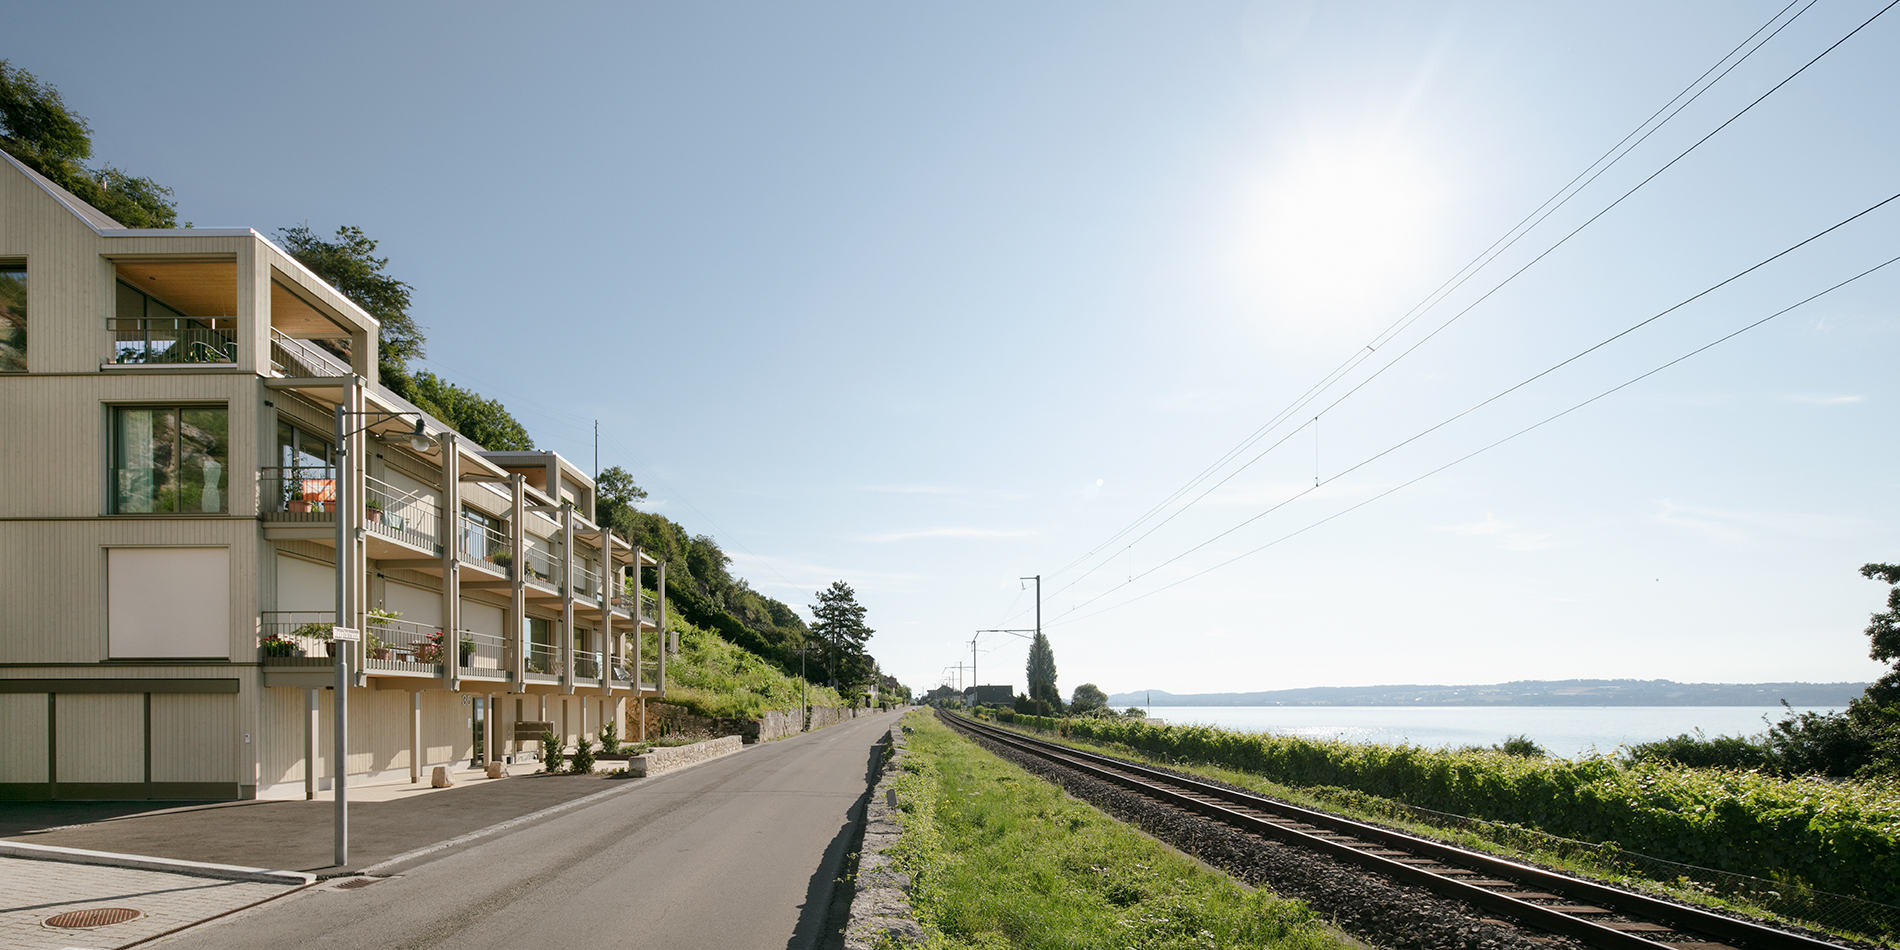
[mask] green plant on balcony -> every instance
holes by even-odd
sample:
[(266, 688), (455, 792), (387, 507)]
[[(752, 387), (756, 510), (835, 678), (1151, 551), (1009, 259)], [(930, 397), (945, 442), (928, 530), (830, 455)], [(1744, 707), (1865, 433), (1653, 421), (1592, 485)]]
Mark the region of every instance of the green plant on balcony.
[[(446, 635), (444, 631), (438, 630), (429, 636), (428, 640), (418, 652), (418, 658), (422, 663), (442, 664), (444, 653), (443, 645)], [(469, 659), (476, 649), (473, 638), (464, 633), (458, 640), (458, 658), (460, 665), (466, 667)]]
[(332, 642), (334, 624), (317, 622), (303, 624), (297, 627), (291, 632), (290, 636), (294, 637), (314, 639), (323, 642)]
[(385, 510), (385, 503), (383, 499), (377, 496), (372, 495), (365, 501), (365, 512), (367, 520), (374, 524), (382, 521)]
[(281, 634), (273, 633), (261, 638), (261, 644), (264, 657), (289, 657), (297, 655), (298, 651), (294, 640)]
[(311, 509), (311, 503), (306, 499), (303, 489), (303, 481), (300, 469), (292, 468), (291, 476), (284, 485), (284, 509), (289, 512), (298, 513), (308, 513)]
[(490, 554), (484, 559), (505, 569), (511, 566), (513, 558), (510, 552), (503, 551)]

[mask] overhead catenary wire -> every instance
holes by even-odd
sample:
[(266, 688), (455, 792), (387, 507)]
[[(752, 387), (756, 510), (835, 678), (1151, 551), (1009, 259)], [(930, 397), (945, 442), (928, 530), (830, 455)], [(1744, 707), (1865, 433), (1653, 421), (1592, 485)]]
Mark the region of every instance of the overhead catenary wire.
[[(1357, 470), (1433, 433), (1670, 314), (1900, 199), (1900, 193), (1895, 193), (1840, 220), (1623, 329), (1441, 421), (1356, 463), (1324, 480), (1329, 482)], [(1066, 616), (1115, 591), (1134, 583), (1320, 489), (1322, 482), (1313, 485), (1241, 521), (1136, 575), (1132, 580), (1106, 589), (1059, 616)]]
[(1899, 255), (1867, 269), (1615, 386), (1398, 485), (1259, 546), (1162, 586), (1082, 616), (1064, 620), (1067, 614), (1045, 622), (1045, 627), (1078, 622), (1125, 606), (1175, 587), (1259, 553), (1434, 476), (1533, 431), (1672, 367), (1846, 286), (1899, 262)]
[[(1604, 173), (1813, 6), (1812, 0), (1707, 83), (1702, 82), (1777, 22), (1796, 3), (1790, 3), (1589, 166), (1405, 314), (1268, 421), (1193, 478), (1094, 549), (1054, 573), (1061, 574), (1085, 562), (1159, 513), (1315, 400), (1340, 379), (1374, 355), (1380, 347), (1423, 316)], [(1881, 16), (1900, 0), (1893, 1), (1700, 139), (1481, 296), (1325, 408), (1319, 414), (1331, 410), (1595, 222)], [(1136, 544), (1211, 493), (1211, 488), (1169, 514), (1167, 518), (1129, 544)], [(1055, 592), (1066, 590), (1101, 568), (1099, 564)], [(1265, 456), (1262, 452), (1240, 469)], [(1229, 473), (1222, 483), (1232, 478), (1238, 471)]]

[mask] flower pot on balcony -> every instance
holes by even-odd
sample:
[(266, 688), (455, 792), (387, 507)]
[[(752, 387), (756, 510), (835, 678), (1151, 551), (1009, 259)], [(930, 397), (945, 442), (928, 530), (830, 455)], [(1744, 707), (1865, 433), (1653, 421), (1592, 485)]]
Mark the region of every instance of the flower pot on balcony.
[(286, 511), (293, 513), (309, 513), (312, 509), (312, 503), (307, 500), (291, 500), (286, 502)]
[(381, 524), (383, 517), (383, 509), (374, 507), (366, 507), (366, 517), (368, 522), (372, 524)]

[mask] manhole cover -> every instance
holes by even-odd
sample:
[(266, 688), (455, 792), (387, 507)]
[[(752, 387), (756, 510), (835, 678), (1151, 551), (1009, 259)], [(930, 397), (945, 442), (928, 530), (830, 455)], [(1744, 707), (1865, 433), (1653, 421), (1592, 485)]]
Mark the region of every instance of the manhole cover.
[(353, 889), (365, 887), (378, 882), (379, 879), (371, 878), (356, 878), (340, 884), (336, 885), (336, 889)]
[(50, 917), (43, 921), (43, 926), (67, 929), (89, 929), (127, 922), (144, 916), (142, 912), (135, 909), (111, 907), (87, 909), (63, 913)]

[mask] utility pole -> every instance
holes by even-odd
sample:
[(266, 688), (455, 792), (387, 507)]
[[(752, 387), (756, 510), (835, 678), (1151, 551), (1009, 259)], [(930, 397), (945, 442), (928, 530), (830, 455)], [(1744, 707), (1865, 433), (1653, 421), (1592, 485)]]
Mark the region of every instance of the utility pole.
[[(1041, 627), (1041, 578), (1039, 574), (1033, 576), (1036, 586), (1036, 616), (1035, 639), (1032, 643), (1032, 650), (1035, 649), (1035, 645), (1044, 643)], [(1041, 722), (1044, 712), (1044, 700), (1037, 690), (1038, 730), (1041, 731)], [(1018, 580), (1027, 580), (1032, 578), (1025, 577)], [(1031, 684), (1032, 691), (1035, 684)]]

